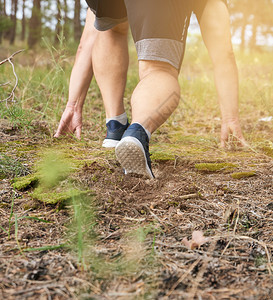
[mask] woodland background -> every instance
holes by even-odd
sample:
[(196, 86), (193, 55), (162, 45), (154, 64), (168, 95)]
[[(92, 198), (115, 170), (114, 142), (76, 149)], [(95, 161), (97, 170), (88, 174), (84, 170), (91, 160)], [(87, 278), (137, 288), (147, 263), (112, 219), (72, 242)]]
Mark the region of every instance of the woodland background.
[[(0, 0), (0, 45), (4, 40), (8, 40), (10, 44), (14, 44), (16, 40), (26, 42), (30, 49), (40, 44), (42, 37), (47, 38), (53, 43), (58, 44), (61, 32), (67, 41), (79, 41), (85, 16), (85, 11), (87, 6), (85, 1), (61, 0), (51, 0), (47, 1), (39, 0)], [(237, 36), (237, 39), (240, 43), (242, 50), (248, 47), (257, 48), (258, 46), (270, 44), (270, 38), (272, 46), (273, 26), (273, 0), (230, 0), (229, 7), (231, 16), (233, 36)]]

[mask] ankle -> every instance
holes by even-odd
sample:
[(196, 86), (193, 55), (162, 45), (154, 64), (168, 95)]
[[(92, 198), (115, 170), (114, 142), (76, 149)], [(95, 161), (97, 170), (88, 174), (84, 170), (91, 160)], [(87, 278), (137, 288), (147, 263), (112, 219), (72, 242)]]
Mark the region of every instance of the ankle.
[(123, 114), (109, 118), (106, 118), (106, 124), (110, 121), (112, 120), (117, 121), (123, 125), (126, 125), (128, 121), (128, 118), (126, 112), (123, 113)]

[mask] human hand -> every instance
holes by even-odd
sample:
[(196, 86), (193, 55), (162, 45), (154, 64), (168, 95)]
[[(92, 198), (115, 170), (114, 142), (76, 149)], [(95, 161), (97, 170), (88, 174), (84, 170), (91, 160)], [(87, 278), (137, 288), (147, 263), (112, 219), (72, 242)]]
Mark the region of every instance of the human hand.
[(220, 147), (223, 148), (241, 147), (249, 147), (248, 143), (246, 141), (243, 136), (240, 124), (238, 119), (234, 119), (230, 120), (224, 120), (222, 121), (221, 130), (221, 142)]
[(57, 131), (54, 136), (55, 137), (59, 137), (62, 135), (70, 134), (71, 135), (75, 133), (76, 138), (80, 140), (82, 125), (82, 110), (76, 109), (75, 106), (71, 106), (67, 105), (62, 115)]

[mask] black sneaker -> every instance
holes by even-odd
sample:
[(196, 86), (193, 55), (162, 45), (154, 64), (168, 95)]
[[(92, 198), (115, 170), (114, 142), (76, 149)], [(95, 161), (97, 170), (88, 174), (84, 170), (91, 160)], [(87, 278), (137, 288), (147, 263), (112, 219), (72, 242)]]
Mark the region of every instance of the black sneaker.
[(151, 168), (151, 161), (149, 151), (149, 140), (147, 135), (145, 131), (141, 125), (134, 123), (128, 127), (119, 143), (117, 145), (115, 150), (116, 156), (119, 162), (124, 169), (125, 170), (125, 174), (132, 173), (148, 176), (151, 179), (155, 178)]
[(122, 136), (129, 125), (128, 120), (126, 125), (124, 125), (119, 122), (115, 120), (111, 120), (106, 124), (107, 130), (107, 134), (102, 144), (102, 147), (108, 148), (112, 148), (116, 147), (117, 143), (121, 140)]

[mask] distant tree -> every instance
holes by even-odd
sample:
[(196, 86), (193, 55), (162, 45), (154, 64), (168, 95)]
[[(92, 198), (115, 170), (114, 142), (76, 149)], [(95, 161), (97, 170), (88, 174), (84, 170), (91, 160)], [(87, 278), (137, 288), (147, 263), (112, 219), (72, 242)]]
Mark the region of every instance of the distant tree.
[(272, 37), (273, 35), (273, 0), (263, 0), (264, 4), (259, 11), (260, 11), (260, 17), (258, 21), (260, 28), (259, 28), (261, 33), (266, 36), (269, 35)]
[(18, 0), (12, 0), (11, 13), (11, 17), (10, 15), (12, 26), (10, 29), (10, 43), (11, 45), (14, 44), (16, 33), (17, 17)]
[(6, 16), (6, 1), (4, 0), (0, 0), (0, 15), (2, 16)]
[(64, 8), (64, 36), (66, 40), (68, 39), (69, 35), (69, 25), (68, 10), (67, 0), (64, 0), (63, 6)]
[(36, 44), (40, 42), (41, 36), (41, 0), (33, 0), (32, 14), (29, 23), (29, 27), (28, 46), (31, 48), (33, 48)]
[(61, 33), (61, 5), (60, 0), (57, 0), (56, 7), (57, 5), (57, 13), (56, 17), (57, 21), (55, 32), (56, 32), (55, 39), (55, 43), (58, 43), (59, 41), (59, 37)]
[(25, 39), (26, 23), (25, 12), (25, 1), (27, 0), (22, 0), (22, 22), (21, 20), (22, 24), (21, 39), (21, 41), (24, 41)]
[(258, 31), (261, 34), (270, 32), (273, 33), (272, 29), (273, 27), (273, 0), (230, 0), (230, 9), (233, 19), (232, 25), (234, 29), (233, 31), (235, 32), (240, 29), (241, 37), (241, 48), (244, 49), (247, 45), (246, 40), (247, 38), (246, 33), (246, 29), (250, 24), (252, 33), (251, 37), (249, 41), (249, 47), (255, 48), (257, 43), (257, 35)]
[(81, 36), (81, 23), (80, 18), (81, 4), (79, 0), (75, 0), (74, 13), (74, 37), (75, 41), (79, 41)]
[(4, 17), (4, 3), (3, 5), (2, 0), (0, 0), (0, 45), (2, 42), (3, 31), (2, 24), (1, 24)]
[(6, 11), (6, 1), (4, 1), (0, 0), (0, 44), (2, 43), (2, 39), (4, 38), (9, 39), (10, 37), (10, 32), (12, 25), (13, 25), (11, 20), (9, 16), (7, 16)]

